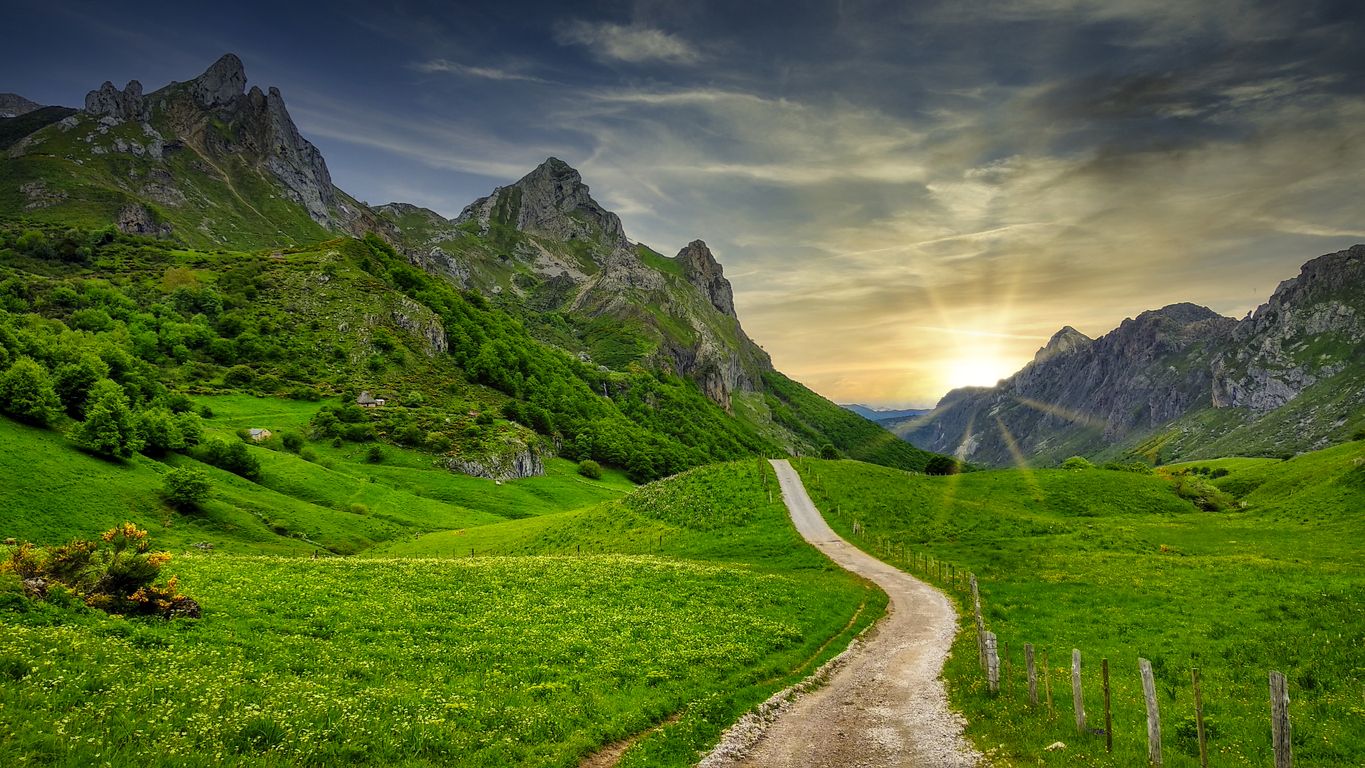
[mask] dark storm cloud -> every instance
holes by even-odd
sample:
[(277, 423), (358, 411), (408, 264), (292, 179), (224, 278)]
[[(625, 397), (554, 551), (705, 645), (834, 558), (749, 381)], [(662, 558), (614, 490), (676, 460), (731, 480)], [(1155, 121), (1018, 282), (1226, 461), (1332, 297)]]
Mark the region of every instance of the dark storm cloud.
[(449, 214), (553, 154), (576, 164), (600, 201), (622, 214), (629, 234), (667, 252), (703, 236), (722, 258), (746, 326), (784, 369), (831, 396), (866, 402), (926, 404), (954, 382), (946, 372), (986, 360), (1006, 375), (1064, 323), (1096, 336), (1141, 310), (1188, 299), (1240, 315), (1310, 257), (1365, 240), (1358, 204), (1365, 161), (1365, 28), (1360, 3), (1139, 0), (1000, 0), (996, 2), (528, 2), (236, 4), (230, 13), (143, 2), (135, 13), (101, 3), (15, 4), (14, 23), (30, 31), (0, 50), (1, 88), (51, 102), (75, 104), (103, 79), (140, 78), (147, 87), (192, 76), (227, 49), (243, 55), (252, 83), (280, 85), (305, 134), (322, 148), (339, 185), (372, 202), (407, 199)]

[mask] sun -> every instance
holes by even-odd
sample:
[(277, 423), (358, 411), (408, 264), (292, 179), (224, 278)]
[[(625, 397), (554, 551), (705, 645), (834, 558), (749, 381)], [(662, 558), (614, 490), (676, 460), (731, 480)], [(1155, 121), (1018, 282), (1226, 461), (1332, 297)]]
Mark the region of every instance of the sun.
[(967, 386), (993, 386), (1001, 379), (1009, 375), (1008, 366), (998, 358), (981, 355), (957, 357), (946, 365), (946, 382), (951, 390)]

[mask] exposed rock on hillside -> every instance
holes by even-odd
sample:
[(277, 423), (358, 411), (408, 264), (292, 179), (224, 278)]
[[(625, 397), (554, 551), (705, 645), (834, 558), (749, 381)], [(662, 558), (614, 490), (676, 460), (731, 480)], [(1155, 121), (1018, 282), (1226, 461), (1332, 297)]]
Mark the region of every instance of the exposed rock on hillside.
[(1357, 352), (1365, 335), (1365, 246), (1359, 246), (1307, 262), (1298, 277), (1282, 282), (1268, 302), (1239, 324), (1228, 348), (1213, 361), (1213, 404), (1217, 407), (1243, 407), (1262, 412), (1281, 407), (1316, 382), (1340, 373), (1350, 360), (1340, 353), (1353, 347)]
[(698, 288), (719, 311), (730, 317), (736, 317), (731, 284), (723, 275), (723, 270), (705, 243), (700, 240), (694, 240), (679, 252), (676, 258), (683, 265), (684, 275), (689, 282)]
[(109, 81), (104, 82), (100, 89), (90, 91), (85, 98), (85, 112), (95, 117), (108, 118), (115, 122), (133, 121), (146, 122), (150, 116), (149, 106), (143, 95), (141, 82), (132, 79), (121, 92)]

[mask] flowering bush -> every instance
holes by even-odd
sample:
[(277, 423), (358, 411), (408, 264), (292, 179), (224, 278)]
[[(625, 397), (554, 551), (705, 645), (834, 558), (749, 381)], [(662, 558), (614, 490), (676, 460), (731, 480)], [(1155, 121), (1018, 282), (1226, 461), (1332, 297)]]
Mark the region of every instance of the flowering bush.
[(129, 522), (102, 533), (98, 541), (75, 539), (66, 544), (49, 548), (38, 548), (27, 541), (14, 545), (7, 560), (0, 560), (0, 573), (13, 572), (20, 578), (26, 596), (33, 599), (48, 599), (55, 586), (72, 593), (88, 605), (110, 613), (156, 615), (169, 618), (179, 616), (198, 617), (201, 610), (195, 601), (179, 593), (176, 576), (163, 584), (156, 583), (162, 568), (172, 558), (168, 552), (152, 552), (146, 531)]

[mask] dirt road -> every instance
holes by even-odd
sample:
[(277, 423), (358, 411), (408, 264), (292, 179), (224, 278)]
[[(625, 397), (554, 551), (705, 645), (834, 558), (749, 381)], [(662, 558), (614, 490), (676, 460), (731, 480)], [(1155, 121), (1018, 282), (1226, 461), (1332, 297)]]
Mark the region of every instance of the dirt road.
[(784, 498), (799, 532), (837, 564), (878, 584), (891, 597), (887, 616), (856, 647), (824, 686), (794, 698), (769, 724), (761, 717), (748, 717), (728, 732), (721, 744), (699, 764), (705, 768), (732, 766), (750, 768), (846, 768), (863, 767), (956, 768), (980, 765), (982, 759), (962, 738), (962, 720), (948, 710), (940, 673), (956, 629), (956, 614), (946, 597), (928, 585), (854, 548), (831, 530), (811, 502), (797, 473), (786, 460), (773, 460)]

